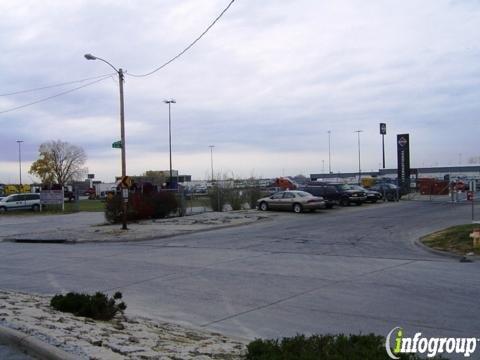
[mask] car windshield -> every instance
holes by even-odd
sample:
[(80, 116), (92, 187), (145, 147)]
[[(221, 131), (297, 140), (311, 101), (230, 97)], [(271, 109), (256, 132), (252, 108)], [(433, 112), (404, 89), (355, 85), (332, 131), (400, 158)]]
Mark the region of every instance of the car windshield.
[(343, 190), (353, 190), (353, 189), (350, 185), (346, 184), (342, 184), (341, 186), (340, 184), (340, 188)]

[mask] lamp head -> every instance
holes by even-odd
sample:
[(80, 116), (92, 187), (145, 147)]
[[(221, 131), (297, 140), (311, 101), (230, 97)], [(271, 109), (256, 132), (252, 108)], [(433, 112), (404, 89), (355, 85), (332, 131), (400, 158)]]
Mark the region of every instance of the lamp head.
[(85, 54), (84, 57), (88, 60), (96, 60), (97, 58), (91, 54)]

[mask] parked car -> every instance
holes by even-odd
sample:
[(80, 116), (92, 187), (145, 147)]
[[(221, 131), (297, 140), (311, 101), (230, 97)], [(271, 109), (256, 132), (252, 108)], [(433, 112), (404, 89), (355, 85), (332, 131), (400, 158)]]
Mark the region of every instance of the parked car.
[[(367, 197), (365, 192), (353, 189), (350, 185), (347, 184), (337, 183), (315, 182), (311, 182), (303, 189), (315, 190), (310, 187), (324, 186), (328, 186), (329, 191), (330, 193), (328, 197), (332, 199), (335, 198), (338, 203), (343, 206), (348, 206), (352, 203), (357, 205), (361, 205), (366, 201)], [(335, 193), (330, 189), (335, 188)], [(326, 196), (325, 194), (321, 196)]]
[(364, 188), (361, 186), (355, 184), (351, 184), (350, 187), (357, 190), (362, 191), (366, 194), (366, 198), (365, 202), (375, 203), (383, 198), (382, 194), (380, 192), (369, 189)]
[(313, 185), (306, 185), (300, 189), (311, 194), (318, 197), (322, 197), (324, 199), (327, 209), (332, 209), (335, 205), (339, 205), (341, 200), (341, 194), (334, 185), (328, 184), (317, 184)]
[(369, 188), (370, 190), (377, 191), (382, 194), (382, 195), (386, 200), (391, 201), (399, 200), (401, 197), (401, 193), (399, 187), (393, 184), (387, 183), (383, 183), (381, 184), (377, 184)]
[(284, 191), (278, 192), (268, 197), (261, 198), (257, 202), (257, 208), (263, 211), (270, 210), (291, 210), (299, 214), (305, 210), (315, 211), (317, 209), (325, 208), (325, 200), (321, 197), (313, 196), (312, 194), (302, 191), (298, 191)]
[(25, 209), (30, 209), (34, 211), (40, 211), (40, 193), (26, 193), (24, 194), (13, 194), (6, 197), (0, 200), (0, 212), (11, 211)]

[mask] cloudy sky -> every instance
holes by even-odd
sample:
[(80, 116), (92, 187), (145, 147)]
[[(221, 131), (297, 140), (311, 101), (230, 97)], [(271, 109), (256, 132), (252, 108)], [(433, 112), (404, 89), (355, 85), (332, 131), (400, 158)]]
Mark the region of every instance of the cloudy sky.
[(74, 0), (16, 1), (0, 0), (0, 130), (0, 183), (18, 182), (18, 139), (22, 140), (23, 182), (35, 180), (27, 171), (42, 142), (59, 139), (83, 147), (88, 155), (88, 170), (101, 180), (110, 181), (120, 173), (120, 151), (110, 145), (120, 138), (118, 81), (114, 76), (76, 91), (30, 106), (12, 111), (7, 110), (87, 84), (91, 81), (6, 96), (10, 93), (88, 78), (113, 72), (104, 62), (84, 60), (83, 54), (92, 53), (127, 71), (125, 86), (127, 174), (138, 175), (148, 170), (168, 169), (168, 107), (162, 100), (172, 98), (178, 102), (172, 106), (173, 168), (200, 180), (210, 173), (210, 144), (214, 145), (214, 171), (241, 177), (250, 176), (265, 177), (317, 173), (328, 169), (328, 129), (331, 133), (332, 171), (355, 171), (358, 167), (357, 130), (361, 130), (362, 170), (378, 169), (381, 162), (381, 137), (377, 128), (380, 122), (387, 123), (386, 149), (387, 167), (396, 167), (396, 134), (410, 132), (412, 167), (464, 164), (480, 154), (480, 2), (476, 0), (421, 0), (383, 1), (341, 0), (237, 0), (208, 34), (183, 56), (151, 76), (138, 78), (127, 75), (147, 73), (174, 56), (198, 36), (231, 0)]

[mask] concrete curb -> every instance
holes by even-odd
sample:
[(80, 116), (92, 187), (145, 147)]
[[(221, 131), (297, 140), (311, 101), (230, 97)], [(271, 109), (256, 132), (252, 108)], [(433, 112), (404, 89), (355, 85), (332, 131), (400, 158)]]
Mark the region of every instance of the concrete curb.
[(87, 240), (67, 239), (34, 239), (26, 237), (9, 237), (0, 239), (1, 242), (36, 243), (77, 244), (88, 243), (115, 243), (134, 242), (147, 241), (159, 239), (172, 238), (178, 236), (199, 233), (243, 226), (255, 224), (272, 220), (272, 217), (263, 217), (254, 221), (245, 223), (222, 225), (214, 227), (195, 230), (185, 230), (174, 234), (158, 235), (140, 237), (132, 239), (113, 239), (109, 240), (91, 239)]
[(18, 349), (29, 355), (39, 359), (52, 360), (78, 360), (81, 359), (77, 357), (49, 344), (43, 342), (32, 336), (10, 328), (0, 326), (0, 342)]
[(435, 249), (430, 247), (426, 245), (421, 242), (420, 238), (419, 238), (414, 241), (414, 242), (417, 246), (430, 253), (440, 256), (447, 257), (455, 259), (460, 260), (465, 257), (472, 260), (473, 261), (480, 260), (480, 256), (471, 256), (461, 255), (445, 251)]

